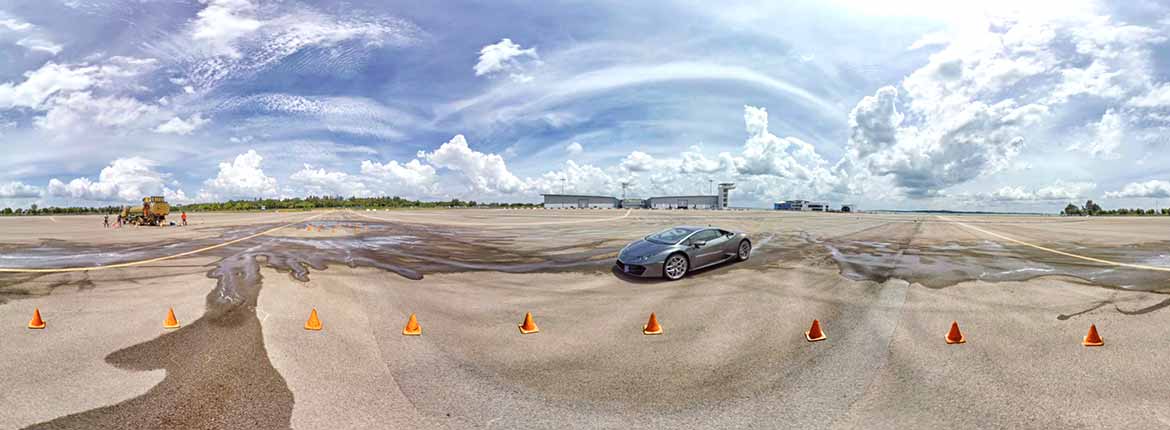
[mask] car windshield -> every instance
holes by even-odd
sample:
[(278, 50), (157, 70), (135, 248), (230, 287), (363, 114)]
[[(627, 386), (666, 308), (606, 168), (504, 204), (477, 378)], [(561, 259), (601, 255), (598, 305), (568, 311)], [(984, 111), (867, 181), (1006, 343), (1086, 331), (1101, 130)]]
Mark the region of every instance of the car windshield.
[(645, 240), (655, 243), (662, 244), (675, 244), (695, 231), (695, 229), (679, 227), (668, 229), (646, 237)]

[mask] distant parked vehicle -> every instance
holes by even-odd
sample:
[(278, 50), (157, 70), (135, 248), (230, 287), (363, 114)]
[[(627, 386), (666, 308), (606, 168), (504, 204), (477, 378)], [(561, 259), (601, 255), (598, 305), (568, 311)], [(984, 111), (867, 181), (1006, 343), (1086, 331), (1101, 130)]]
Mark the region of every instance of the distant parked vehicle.
[(691, 271), (734, 259), (746, 261), (751, 255), (751, 242), (745, 233), (710, 227), (678, 226), (647, 236), (628, 245), (620, 251), (615, 267), (621, 272), (632, 276), (645, 277), (663, 277), (669, 280), (679, 280)]

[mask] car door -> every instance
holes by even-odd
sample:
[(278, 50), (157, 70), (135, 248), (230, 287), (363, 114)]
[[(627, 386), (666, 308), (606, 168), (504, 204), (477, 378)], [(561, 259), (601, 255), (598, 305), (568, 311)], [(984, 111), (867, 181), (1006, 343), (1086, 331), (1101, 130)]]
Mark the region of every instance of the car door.
[(693, 266), (696, 267), (704, 266), (722, 258), (724, 239), (719, 235), (718, 230), (712, 229), (705, 229), (696, 233), (691, 237), (690, 241), (694, 250), (693, 254)]

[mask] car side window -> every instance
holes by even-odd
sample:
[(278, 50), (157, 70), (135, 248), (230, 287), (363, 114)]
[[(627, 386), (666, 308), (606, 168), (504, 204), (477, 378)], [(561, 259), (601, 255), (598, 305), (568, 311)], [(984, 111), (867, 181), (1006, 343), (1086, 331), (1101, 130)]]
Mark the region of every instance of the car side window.
[(696, 242), (701, 241), (708, 242), (715, 239), (719, 237), (719, 234), (717, 230), (707, 229), (709, 230), (703, 230), (693, 235), (688, 242), (692, 244)]

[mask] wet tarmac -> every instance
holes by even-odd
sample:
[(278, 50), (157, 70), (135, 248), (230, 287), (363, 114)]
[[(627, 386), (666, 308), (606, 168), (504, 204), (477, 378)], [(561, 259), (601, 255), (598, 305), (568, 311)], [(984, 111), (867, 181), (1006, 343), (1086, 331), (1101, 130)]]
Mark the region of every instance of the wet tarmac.
[[(289, 428), (293, 397), (284, 380), (269, 362), (256, 312), (257, 298), (263, 285), (262, 268), (271, 268), (301, 282), (309, 282), (313, 273), (337, 265), (375, 268), (415, 281), (430, 274), (475, 271), (493, 271), (513, 273), (578, 272), (608, 272), (625, 239), (603, 238), (605, 230), (584, 226), (564, 235), (569, 239), (533, 245), (523, 228), (484, 229), (364, 220), (343, 217), (338, 220), (305, 222), (281, 232), (206, 251), (216, 261), (208, 267), (205, 275), (218, 281), (206, 298), (207, 313), (201, 319), (151, 341), (120, 350), (105, 358), (113, 366), (133, 370), (166, 369), (166, 378), (146, 394), (120, 403), (56, 419), (31, 428)], [(1170, 293), (1170, 273), (1124, 270), (1016, 246), (1006, 246), (990, 240), (937, 241), (918, 243), (925, 223), (889, 222), (832, 237), (800, 231), (748, 231), (756, 241), (752, 259), (745, 263), (720, 265), (692, 275), (735, 269), (759, 270), (798, 265), (835, 265), (844, 278), (882, 283), (895, 278), (937, 289), (975, 280), (991, 282), (1022, 281), (1042, 277), (1067, 277), (1092, 286)], [(69, 267), (106, 265), (186, 252), (278, 227), (278, 223), (221, 229), (216, 237), (156, 244), (95, 245), (51, 240), (32, 246), (9, 245), (0, 248), (0, 267)], [(1070, 241), (1045, 244), (1114, 261), (1170, 266), (1170, 242), (1154, 242), (1091, 250)], [(46, 275), (0, 273), (0, 302), (46, 293), (59, 287), (93, 285), (83, 271), (32, 290), (25, 285)], [(1142, 309), (1117, 309), (1123, 314), (1142, 314), (1170, 307), (1170, 299)], [(632, 283), (648, 281), (616, 275), (620, 279)]]

